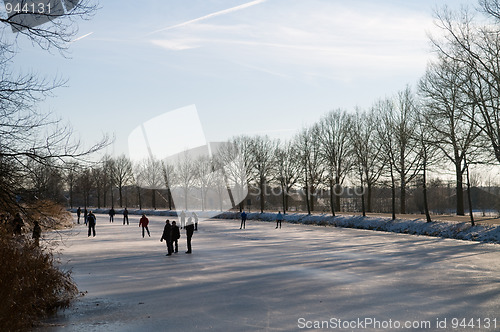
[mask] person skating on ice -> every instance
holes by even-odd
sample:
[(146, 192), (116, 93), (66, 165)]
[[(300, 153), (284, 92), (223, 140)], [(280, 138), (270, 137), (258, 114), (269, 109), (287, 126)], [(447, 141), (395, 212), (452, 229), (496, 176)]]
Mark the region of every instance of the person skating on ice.
[(278, 224), (280, 229), (281, 229), (281, 224), (283, 220), (283, 216), (279, 210), (278, 213), (276, 217), (276, 229), (278, 228)]
[(172, 221), (172, 237), (173, 245), (175, 245), (174, 252), (174, 253), (178, 253), (178, 241), (180, 237), (180, 231), (178, 226), (177, 226), (175, 221)]
[(123, 212), (123, 224), (124, 226), (126, 221), (127, 225), (129, 225), (129, 221), (128, 216), (129, 212), (128, 211), (126, 207)]
[(108, 212), (110, 219), (110, 223), (114, 222), (114, 217), (116, 213), (113, 207), (108, 211), (110, 212)]
[(92, 234), (94, 238), (96, 235), (95, 227), (96, 225), (96, 218), (92, 211), (89, 211), (88, 215), (87, 216), (88, 234), (88, 237), (92, 236), (90, 235)]
[(80, 224), (81, 208), (79, 206), (76, 213), (77, 213), (77, 224)]
[(188, 219), (185, 227), (187, 240), (187, 249), (186, 253), (189, 254), (193, 253), (192, 252), (191, 239), (193, 235), (194, 231), (194, 225), (190, 216)]
[(148, 228), (149, 220), (145, 215), (146, 214), (143, 214), (139, 222), (139, 227), (143, 226), (142, 227), (142, 236), (144, 239), (145, 235), (145, 231), (147, 231), (149, 237), (151, 236)]
[(164, 228), (162, 236), (160, 240), (161, 243), (164, 239), (166, 242), (167, 248), (167, 252), (166, 256), (168, 256), (172, 255), (173, 250), (172, 241), (172, 225), (171, 225), (169, 220), (167, 218)]
[(240, 229), (245, 229), (247, 217), (247, 215), (245, 211), (242, 211), (241, 214), (241, 222)]

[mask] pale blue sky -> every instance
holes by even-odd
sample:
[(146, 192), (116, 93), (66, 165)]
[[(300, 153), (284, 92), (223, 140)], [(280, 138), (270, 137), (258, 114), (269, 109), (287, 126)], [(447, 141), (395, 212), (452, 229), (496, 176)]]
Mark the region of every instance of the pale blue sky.
[(431, 53), (426, 33), (433, 30), (432, 9), (447, 3), (457, 5), (458, 1), (449, 0), (401, 1), (279, 0), (237, 1), (215, 0), (154, 0), (132, 1), (102, 0), (100, 9), (92, 20), (79, 23), (78, 39), (70, 46), (70, 59), (41, 51), (20, 39), (21, 52), (14, 64), (23, 71), (34, 71), (48, 77), (58, 75), (69, 79), (68, 87), (56, 90), (56, 95), (39, 106), (44, 110), (50, 110), (72, 123), (77, 134), (85, 141), (96, 139), (103, 133), (115, 134), (117, 142), (107, 151), (117, 153), (127, 152), (127, 136), (140, 124), (166, 112), (190, 105), (196, 105), (207, 139), (211, 141), (224, 140), (238, 134), (263, 134), (283, 138), (290, 137), (302, 127), (315, 122), (328, 111), (340, 107), (351, 111), (357, 106), (367, 109), (376, 99), (392, 95), (409, 84), (414, 85), (423, 74)]

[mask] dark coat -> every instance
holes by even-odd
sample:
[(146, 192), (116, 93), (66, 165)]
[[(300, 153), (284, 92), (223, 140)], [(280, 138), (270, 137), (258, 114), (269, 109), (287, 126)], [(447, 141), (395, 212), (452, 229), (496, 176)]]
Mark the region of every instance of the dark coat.
[(89, 213), (88, 218), (87, 216), (88, 225), (91, 226), (95, 226), (96, 224), (96, 218), (94, 214), (93, 213)]
[(163, 233), (161, 239), (167, 241), (172, 241), (172, 225), (170, 224), (166, 224), (164, 228)]
[(176, 225), (174, 226), (172, 226), (172, 240), (174, 241), (179, 239), (180, 237), (180, 231), (178, 226)]
[(186, 228), (186, 234), (188, 238), (192, 237), (192, 236), (194, 232), (194, 224), (188, 224), (190, 225), (186, 225), (185, 230)]

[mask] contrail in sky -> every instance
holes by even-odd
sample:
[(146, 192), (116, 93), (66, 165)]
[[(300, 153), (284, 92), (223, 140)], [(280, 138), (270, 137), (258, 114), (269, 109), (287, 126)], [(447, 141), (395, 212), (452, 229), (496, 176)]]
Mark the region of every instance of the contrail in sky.
[(191, 20), (171, 26), (160, 29), (149, 33), (148, 35), (177, 28), (201, 21), (214, 17), (226, 14), (244, 9), (264, 2), (268, 0), (256, 0), (244, 4), (216, 12)]
[(84, 35), (76, 38), (73, 40), (71, 41), (74, 42), (75, 42), (82, 39), (87, 37), (94, 33), (95, 32), (91, 32), (89, 33)]

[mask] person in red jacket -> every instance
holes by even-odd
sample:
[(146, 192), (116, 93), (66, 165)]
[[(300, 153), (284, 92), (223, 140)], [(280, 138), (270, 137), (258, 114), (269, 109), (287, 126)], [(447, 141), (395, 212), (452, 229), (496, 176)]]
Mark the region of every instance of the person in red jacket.
[(139, 227), (143, 226), (142, 227), (142, 235), (144, 239), (145, 233), (145, 229), (147, 232), (149, 237), (150, 237), (150, 233), (148, 227), (149, 221), (147, 217), (146, 217), (144, 213), (141, 218), (139, 223)]

